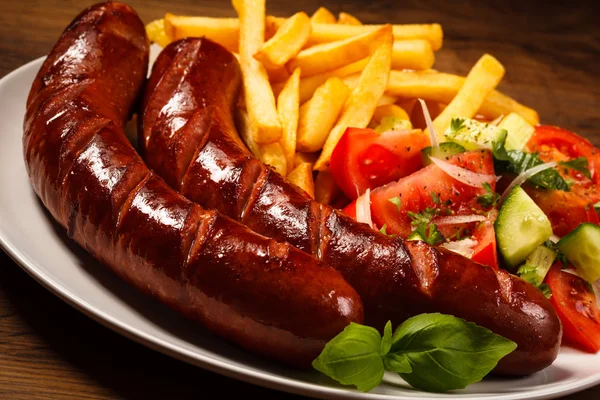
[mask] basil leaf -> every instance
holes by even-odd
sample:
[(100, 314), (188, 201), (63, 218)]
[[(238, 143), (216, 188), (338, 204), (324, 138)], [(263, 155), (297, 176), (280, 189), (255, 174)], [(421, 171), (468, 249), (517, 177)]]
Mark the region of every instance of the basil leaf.
[(385, 355), (390, 351), (392, 343), (392, 328), (391, 321), (388, 321), (385, 326), (384, 329), (384, 335), (381, 342), (381, 348), (380, 353), (383, 357)]
[(560, 162), (559, 164), (568, 168), (573, 169), (581, 173), (589, 179), (591, 179), (591, 174), (589, 170), (588, 158), (582, 156), (578, 158), (568, 161), (564, 162)]
[(501, 358), (513, 351), (516, 347), (515, 343), (493, 333), (487, 329), (449, 315), (435, 314), (422, 314), (408, 319), (395, 330), (393, 337), (393, 342), (386, 365), (394, 364), (404, 368), (405, 364), (401, 357), (406, 357), (412, 369), (411, 373), (400, 372), (401, 377), (413, 387), (428, 391), (440, 392), (463, 388), (472, 383), (479, 381), (493, 369)]
[(410, 363), (409, 358), (404, 354), (398, 354), (390, 353), (385, 356), (383, 361), (386, 370), (389, 371), (396, 372), (400, 374), (408, 374), (412, 372), (412, 367)]
[(344, 385), (354, 385), (359, 390), (365, 392), (374, 388), (383, 380), (384, 368), (380, 353), (382, 346), (382, 341), (379, 332), (374, 328), (354, 323), (351, 323), (339, 334), (328, 342), (321, 354), (311, 363), (314, 368)]

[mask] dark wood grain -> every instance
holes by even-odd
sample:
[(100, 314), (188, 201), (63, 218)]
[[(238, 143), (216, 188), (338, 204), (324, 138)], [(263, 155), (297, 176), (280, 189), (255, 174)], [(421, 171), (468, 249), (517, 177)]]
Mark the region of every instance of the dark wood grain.
[[(440, 22), (445, 32), (444, 49), (437, 54), (436, 69), (464, 74), (484, 52), (492, 53), (506, 66), (507, 74), (499, 89), (538, 110), (544, 123), (559, 125), (580, 133), (600, 146), (600, 83), (600, 29), (597, 6), (592, 2), (558, 2), (513, 0), (500, 2), (411, 0), (397, 1), (303, 0), (301, 9), (311, 12), (323, 4), (335, 12), (348, 11), (367, 23), (387, 21), (398, 23)], [(300, 398), (233, 380), (183, 363), (143, 347), (103, 327), (61, 301), (32, 279), (0, 251), (0, 399), (146, 399), (197, 398), (216, 393), (223, 398)], [(3, 1), (0, 29), (0, 77), (23, 64), (47, 53), (63, 29), (78, 12), (92, 2), (69, 0)], [(146, 22), (162, 16), (166, 12), (218, 16), (234, 16), (229, 1), (215, 0), (199, 2), (192, 0), (150, 1), (130, 1)], [(300, 10), (299, 4), (285, 0), (268, 0), (269, 13), (284, 16)], [(600, 387), (567, 397), (573, 400), (588, 400), (600, 398)]]

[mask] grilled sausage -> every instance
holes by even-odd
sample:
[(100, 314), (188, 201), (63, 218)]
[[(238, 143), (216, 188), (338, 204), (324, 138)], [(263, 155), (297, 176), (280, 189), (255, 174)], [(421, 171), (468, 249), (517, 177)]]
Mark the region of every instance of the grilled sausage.
[(357, 291), (364, 302), (366, 322), (380, 329), (388, 319), (397, 324), (417, 313), (437, 311), (455, 315), (485, 327), (516, 342), (519, 348), (499, 362), (495, 374), (522, 375), (538, 371), (551, 364), (558, 354), (562, 328), (559, 320), (549, 301), (535, 288), (515, 276), (480, 265), (446, 250), (435, 248), (421, 242), (407, 242), (384, 235), (327, 206), (311, 200), (309, 196), (253, 157), (239, 140), (232, 116), (238, 88), (231, 81), (237, 62), (233, 55), (219, 45), (205, 39), (190, 38), (173, 43), (166, 47), (156, 61), (144, 96), (139, 134), (146, 162), (172, 186), (188, 198), (205, 207), (217, 209), (260, 233), (278, 240), (284, 240), (336, 268)]
[(213, 332), (254, 352), (297, 366), (308, 367), (327, 342), (351, 322), (363, 322), (362, 302), (355, 291), (336, 271), (286, 243), (264, 237), (220, 213), (203, 209), (177, 193), (150, 171), (125, 137), (123, 129), (145, 80), (148, 62), (148, 42), (142, 22), (130, 7), (116, 3), (106, 3), (93, 6), (81, 13), (64, 32), (42, 66), (33, 83), (27, 103), (23, 140), (26, 165), (33, 188), (58, 223), (67, 229), (68, 235), (96, 258), (134, 286), (190, 318), (200, 322)]

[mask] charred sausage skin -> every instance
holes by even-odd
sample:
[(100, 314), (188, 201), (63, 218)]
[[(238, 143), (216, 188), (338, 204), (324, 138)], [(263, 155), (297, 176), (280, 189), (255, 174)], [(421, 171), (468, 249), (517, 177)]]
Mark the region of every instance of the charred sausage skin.
[(503, 271), (496, 271), (444, 250), (431, 247), (421, 242), (407, 242), (381, 234), (335, 210), (311, 200), (309, 196), (253, 157), (239, 139), (232, 117), (238, 94), (231, 77), (237, 63), (233, 55), (219, 45), (206, 39), (189, 38), (171, 44), (162, 51), (155, 64), (143, 99), (139, 140), (147, 163), (172, 186), (188, 198), (205, 207), (217, 209), (260, 233), (277, 240), (284, 240), (336, 268), (359, 293), (364, 303), (366, 322), (380, 329), (387, 320), (392, 320), (395, 325), (415, 314), (437, 311), (452, 314), (483, 326), (516, 342), (519, 349), (502, 359), (494, 373), (507, 375), (523, 375), (539, 371), (552, 363), (559, 351), (562, 328), (559, 320), (549, 301), (534, 287)]
[[(362, 302), (355, 291), (336, 271), (286, 243), (264, 237), (216, 211), (205, 210), (176, 192), (148, 168), (126, 138), (123, 128), (145, 81), (148, 62), (148, 44), (143, 23), (131, 7), (110, 2), (95, 5), (81, 13), (62, 34), (34, 80), (27, 102), (23, 139), (25, 163), (34, 190), (59, 224), (66, 228), (68, 235), (95, 257), (138, 289), (152, 296), (225, 338), (259, 354), (296, 366), (308, 367), (327, 342), (351, 322), (363, 322)], [(239, 84), (239, 72), (232, 71), (232, 85)]]

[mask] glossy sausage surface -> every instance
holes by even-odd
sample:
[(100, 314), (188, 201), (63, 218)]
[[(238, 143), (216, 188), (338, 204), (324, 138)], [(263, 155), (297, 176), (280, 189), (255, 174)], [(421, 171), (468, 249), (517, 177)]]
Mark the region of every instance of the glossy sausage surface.
[(538, 371), (551, 364), (558, 354), (562, 326), (549, 301), (534, 287), (503, 271), (497, 271), (445, 250), (434, 248), (421, 242), (406, 242), (382, 234), (329, 207), (311, 200), (309, 196), (253, 157), (238, 138), (232, 115), (238, 92), (231, 80), (234, 60), (224, 48), (208, 40), (196, 38), (188, 38), (171, 44), (165, 48), (155, 63), (144, 98), (139, 133), (146, 160), (169, 184), (190, 199), (205, 207), (217, 209), (260, 233), (278, 240), (285, 240), (337, 269), (359, 293), (365, 306), (365, 321), (380, 329), (387, 320), (392, 320), (395, 326), (411, 315), (436, 311), (455, 315), (483, 326), (516, 342), (519, 348), (500, 362), (494, 373), (510, 375), (523, 375)]
[[(23, 140), (25, 161), (33, 188), (56, 220), (67, 229), (68, 235), (99, 260), (136, 287), (185, 315), (202, 323), (213, 332), (252, 351), (297, 366), (308, 367), (326, 343), (349, 323), (363, 321), (362, 303), (355, 291), (336, 271), (286, 243), (264, 237), (218, 212), (205, 210), (176, 192), (148, 168), (126, 138), (123, 129), (145, 80), (148, 62), (148, 44), (143, 23), (130, 7), (115, 2), (94, 5), (81, 13), (64, 32), (44, 63), (33, 83), (27, 103)], [(239, 72), (234, 67), (230, 75), (232, 87), (239, 84)]]

